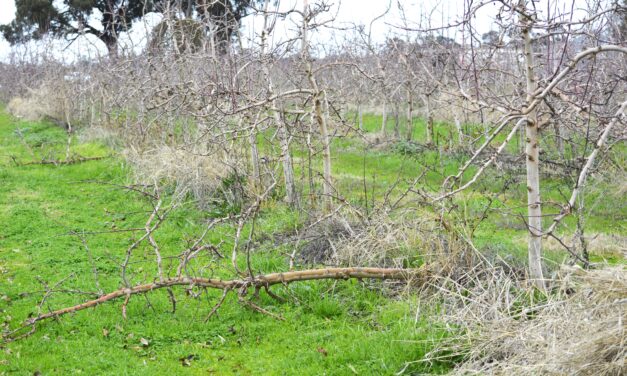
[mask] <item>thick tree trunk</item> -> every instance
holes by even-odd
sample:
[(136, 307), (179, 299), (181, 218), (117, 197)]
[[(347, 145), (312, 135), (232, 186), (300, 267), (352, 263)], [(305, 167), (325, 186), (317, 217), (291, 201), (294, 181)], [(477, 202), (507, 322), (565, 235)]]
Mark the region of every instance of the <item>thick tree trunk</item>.
[(96, 31), (91, 33), (96, 36), (104, 43), (106, 47), (108, 52), (108, 56), (113, 59), (118, 58), (118, 35), (116, 31), (116, 20), (113, 15), (114, 13), (113, 8), (110, 13), (104, 13), (102, 22), (104, 29), (100, 34), (96, 34)]
[(106, 40), (104, 41), (107, 49), (109, 58), (114, 59), (118, 58), (118, 45), (117, 40), (113, 39), (111, 40)]
[[(526, 158), (528, 219), (528, 252), (530, 277), (536, 287), (543, 290), (545, 286), (542, 268), (542, 218), (540, 188), (539, 157), (539, 137), (537, 115), (535, 108), (527, 116), (525, 147)], [(522, 16), (522, 34), (524, 45), (526, 87), (527, 93), (526, 102), (529, 106), (533, 100), (533, 94), (537, 88), (534, 72), (534, 65), (533, 50), (531, 42), (531, 35), (532, 21), (527, 14), (526, 4), (525, 0), (521, 0), (519, 4)]]

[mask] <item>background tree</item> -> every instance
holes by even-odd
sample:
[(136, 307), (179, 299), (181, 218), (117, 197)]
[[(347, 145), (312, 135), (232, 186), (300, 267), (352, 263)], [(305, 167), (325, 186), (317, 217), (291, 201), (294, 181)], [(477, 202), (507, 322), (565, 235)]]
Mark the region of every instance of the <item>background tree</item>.
[[(9, 24), (0, 26), (0, 31), (12, 45), (40, 39), (46, 35), (73, 39), (82, 34), (92, 34), (104, 43), (110, 56), (117, 56), (119, 35), (123, 32), (128, 32), (132, 27), (132, 23), (150, 12), (171, 13), (177, 18), (190, 19), (196, 17), (205, 25), (205, 31), (213, 37), (218, 50), (224, 52), (238, 26), (240, 21), (247, 13), (254, 1), (250, 0), (218, 0), (214, 1), (200, 0), (175, 1), (153, 0), (65, 0), (61, 3), (50, 0), (16, 0), (16, 9), (15, 20)], [(166, 34), (165, 27), (160, 27), (161, 34)], [(184, 25), (189, 28), (190, 23)]]
[(494, 30), (489, 31), (489, 32), (482, 34), (482, 43), (487, 45), (490, 46), (495, 46), (499, 43), (500, 39), (500, 36), (498, 32)]
[[(251, 8), (256, 4), (262, 4), (261, 0), (189, 0), (182, 3), (195, 2), (195, 9), (199, 19), (206, 25), (215, 42), (215, 46), (219, 52), (225, 52), (235, 32), (239, 29), (239, 25), (242, 18), (246, 16)], [(190, 8), (189, 4), (186, 8)]]
[[(117, 53), (119, 34), (131, 29), (133, 21), (153, 10), (154, 5), (151, 0), (65, 0), (61, 3), (50, 0), (16, 0), (16, 10), (15, 19), (10, 24), (0, 26), (3, 36), (12, 44), (16, 44), (39, 39), (46, 35), (58, 37), (75, 38), (82, 33), (94, 35), (105, 44), (110, 56), (115, 56)], [(100, 22), (102, 26), (95, 26), (96, 21)], [(100, 19), (95, 18), (97, 14), (101, 14)]]

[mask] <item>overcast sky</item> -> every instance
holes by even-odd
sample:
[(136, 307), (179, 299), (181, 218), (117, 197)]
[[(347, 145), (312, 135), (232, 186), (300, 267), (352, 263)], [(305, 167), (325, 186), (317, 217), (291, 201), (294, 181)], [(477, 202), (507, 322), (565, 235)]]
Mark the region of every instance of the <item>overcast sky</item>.
[[(403, 8), (409, 25), (426, 27), (426, 21), (434, 28), (460, 19), (464, 10), (464, 0), (329, 0), (334, 5), (328, 17), (335, 17), (334, 26), (339, 27), (360, 24), (369, 29), (371, 20), (384, 13), (389, 6), (390, 10), (386, 15), (372, 25), (372, 35), (374, 40), (379, 42), (392, 33), (403, 33), (396, 27), (404, 24), (399, 5)], [(107, 54), (103, 44), (95, 38), (82, 38), (67, 48), (67, 42), (61, 41), (55, 44), (55, 49), (64, 50), (64, 54), (70, 58), (75, 55), (92, 56), (99, 54)], [(158, 16), (152, 15), (142, 22), (134, 25), (130, 36), (124, 36), (121, 40), (122, 45), (132, 45), (136, 49), (141, 49), (145, 42), (147, 33), (159, 20)], [(493, 19), (497, 5), (492, 4), (483, 8), (474, 21), (475, 27), (480, 34), (494, 29)], [(545, 12), (549, 4), (554, 11), (570, 9), (572, 1), (578, 6), (585, 6), (586, 0), (541, 0), (535, 4), (541, 12)], [(294, 34), (297, 19), (294, 17), (277, 23), (275, 35), (275, 42)], [(8, 23), (14, 18), (15, 8), (14, 0), (0, 0), (0, 24)], [(248, 17), (243, 23), (243, 37), (252, 38), (261, 26), (261, 18)], [(328, 40), (334, 38), (341, 38), (342, 32), (336, 30), (324, 29), (318, 32), (316, 36), (319, 40)], [(302, 8), (302, 0), (279, 0), (279, 8), (283, 11), (293, 7)], [(5, 59), (10, 50), (8, 43), (0, 36), (0, 59)], [(420, 14), (430, 14), (428, 21), (420, 20)], [(308, 0), (313, 4), (315, 0)], [(455, 35), (448, 35), (455, 38)]]

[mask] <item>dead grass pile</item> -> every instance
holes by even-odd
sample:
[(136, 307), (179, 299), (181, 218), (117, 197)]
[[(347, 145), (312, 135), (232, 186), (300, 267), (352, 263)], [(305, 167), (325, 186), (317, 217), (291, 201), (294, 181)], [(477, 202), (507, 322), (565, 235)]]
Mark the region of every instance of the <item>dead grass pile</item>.
[(365, 224), (354, 228), (353, 233), (338, 240), (334, 248), (333, 260), (335, 264), (353, 266), (406, 267), (416, 266), (426, 262), (437, 262), (443, 265), (443, 260), (453, 260), (459, 261), (468, 255), (467, 246), (456, 234), (445, 231), (438, 219), (432, 215), (411, 210), (401, 214), (396, 213), (393, 217), (386, 213), (382, 213), (371, 219)]
[(41, 115), (37, 109), (37, 104), (32, 100), (30, 98), (14, 97), (9, 102), (7, 106), (7, 110), (14, 116), (27, 120), (34, 121), (40, 119)]
[(334, 264), (334, 259), (337, 253), (337, 244), (341, 242), (345, 239), (354, 236), (355, 231), (348, 221), (342, 218), (338, 219), (333, 217), (320, 220), (313, 219), (307, 224), (305, 228), (297, 237), (297, 244), (302, 242), (303, 246), (299, 250), (299, 262), (306, 264)]
[(463, 283), (446, 278), (436, 282), (435, 287), (438, 292), (435, 297), (441, 310), (439, 315), (454, 332), (462, 334), (452, 336), (428, 355), (424, 361), (432, 361), (448, 359), (465, 360), (454, 370), (453, 374), (526, 375), (623, 375), (627, 370), (626, 335), (624, 325), (627, 315), (627, 272), (623, 266), (586, 271), (579, 268), (563, 267), (557, 275), (551, 292), (547, 297), (526, 287), (524, 283), (506, 270), (495, 265), (484, 265)]
[[(595, 233), (590, 233), (585, 236), (588, 252), (600, 257), (613, 257), (618, 259), (622, 257), (627, 257), (627, 237), (619, 234)], [(547, 250), (560, 251), (564, 249), (562, 244), (553, 238), (550, 238), (545, 242)], [(576, 234), (572, 236), (565, 236), (562, 242), (571, 248), (576, 249), (579, 240)], [(521, 235), (513, 240), (522, 244), (524, 240)]]
[(190, 194), (195, 198), (200, 207), (205, 207), (219, 196), (220, 200), (234, 201), (241, 199), (242, 193), (234, 192), (225, 182), (235, 176), (242, 170), (240, 161), (228, 154), (219, 150), (211, 152), (196, 150), (194, 146), (190, 149), (166, 145), (140, 149), (130, 146), (124, 149), (123, 154), (128, 162), (133, 166), (135, 182), (160, 186), (171, 184), (175, 186), (174, 197), (183, 197)]
[(31, 121), (46, 119), (54, 121), (64, 125), (70, 120), (72, 111), (72, 105), (70, 101), (72, 97), (63, 83), (55, 84), (44, 83), (35, 89), (28, 89), (27, 94), (22, 97), (15, 97), (10, 100), (7, 106), (7, 110), (13, 115), (20, 118)]

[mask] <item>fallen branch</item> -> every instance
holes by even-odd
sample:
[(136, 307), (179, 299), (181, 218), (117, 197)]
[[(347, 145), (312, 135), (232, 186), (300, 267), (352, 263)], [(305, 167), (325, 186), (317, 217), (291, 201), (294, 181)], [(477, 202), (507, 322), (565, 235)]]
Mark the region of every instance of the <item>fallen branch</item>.
[(95, 161), (105, 159), (110, 156), (100, 156), (98, 157), (83, 157), (75, 158), (64, 160), (52, 160), (44, 159), (40, 161), (29, 162), (23, 163), (18, 163), (16, 160), (15, 162), (18, 166), (37, 165), (56, 165), (54, 166), (63, 165), (69, 165), (76, 164), (89, 161)]
[[(349, 267), (347, 268), (336, 268), (314, 269), (260, 275), (253, 278), (226, 280), (218, 279), (185, 277), (165, 279), (161, 281), (152, 283), (139, 285), (128, 288), (122, 288), (103, 295), (98, 298), (76, 305), (41, 314), (28, 319), (18, 328), (8, 333), (2, 335), (2, 342), (10, 342), (29, 335), (33, 333), (35, 324), (48, 319), (55, 318), (68, 314), (73, 313), (121, 298), (126, 298), (123, 307), (124, 312), (130, 296), (137, 294), (144, 294), (162, 288), (169, 288), (173, 286), (190, 286), (219, 289), (225, 292), (221, 300), (230, 291), (236, 290), (241, 300), (246, 294), (249, 288), (253, 287), (257, 290), (261, 288), (266, 289), (272, 285), (281, 284), (285, 285), (293, 282), (313, 280), (332, 279), (383, 279), (406, 280), (417, 279), (422, 282), (428, 273), (426, 268), (412, 269), (379, 268), (359, 267)], [(28, 327), (32, 327), (30, 331), (24, 335), (17, 335)]]

